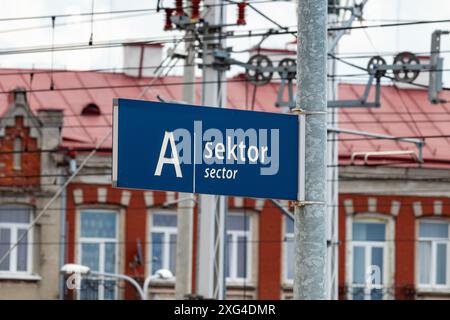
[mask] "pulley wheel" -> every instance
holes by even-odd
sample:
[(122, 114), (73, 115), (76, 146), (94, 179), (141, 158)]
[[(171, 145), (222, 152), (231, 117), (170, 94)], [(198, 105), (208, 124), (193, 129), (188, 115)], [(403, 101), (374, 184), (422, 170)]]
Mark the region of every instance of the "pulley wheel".
[(258, 86), (264, 85), (270, 82), (273, 76), (273, 71), (265, 71), (264, 68), (271, 67), (273, 66), (271, 60), (265, 55), (258, 54), (253, 56), (249, 59), (248, 64), (256, 68), (246, 68), (246, 78), (253, 84)]
[(413, 82), (418, 76), (420, 72), (419, 70), (412, 70), (407, 67), (414, 65), (419, 65), (420, 62), (416, 55), (410, 52), (401, 52), (395, 56), (393, 63), (394, 65), (398, 65), (404, 67), (400, 70), (394, 70), (393, 72), (395, 80), (403, 82)]
[(280, 61), (278, 66), (284, 69), (279, 71), (279, 74), (281, 78), (285, 77), (289, 80), (291, 80), (295, 78), (296, 74), (296, 60), (291, 58), (285, 58)]
[(386, 65), (386, 61), (380, 56), (373, 56), (369, 61), (367, 66), (367, 70), (371, 75), (373, 74), (377, 76), (378, 77), (384, 76), (386, 74), (386, 70), (379, 70), (377, 67), (384, 65)]

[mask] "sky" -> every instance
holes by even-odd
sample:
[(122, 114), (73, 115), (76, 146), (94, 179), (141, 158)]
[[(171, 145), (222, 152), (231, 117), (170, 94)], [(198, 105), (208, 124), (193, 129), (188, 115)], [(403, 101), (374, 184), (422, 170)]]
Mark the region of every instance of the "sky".
[[(53, 67), (60, 69), (90, 69), (121, 68), (123, 64), (122, 48), (93, 49), (59, 52), (51, 52), (27, 54), (1, 54), (1, 51), (27, 48), (37, 46), (51, 46), (53, 36), (55, 46), (74, 43), (88, 44), (92, 28), (94, 43), (109, 41), (113, 42), (140, 39), (176, 37), (181, 33), (174, 31), (163, 31), (164, 14), (156, 12), (96, 15), (91, 25), (91, 16), (80, 16), (76, 14), (91, 12), (93, 3), (94, 11), (115, 11), (122, 10), (156, 8), (156, 0), (80, 0), (0, 0), (0, 67), (47, 68)], [(426, 52), (430, 50), (431, 32), (437, 28), (450, 30), (450, 23), (434, 24), (360, 30), (353, 30), (342, 38), (339, 44), (339, 54), (345, 56), (356, 54), (372, 55), (389, 53), (385, 58), (389, 64), (396, 53), (401, 51)], [(364, 21), (355, 22), (354, 26), (401, 21), (446, 19), (450, 19), (450, 0), (369, 0), (364, 10)], [(273, 3), (258, 3), (253, 5), (282, 25), (292, 27), (296, 25), (295, 1), (277, 1)], [(249, 8), (247, 8), (247, 25), (233, 28), (243, 30), (277, 28), (274, 24)], [(254, 38), (228, 40), (227, 45), (238, 51), (247, 49), (258, 43), (259, 39)], [(264, 42), (263, 47), (285, 48), (287, 42), (293, 40), (291, 35), (271, 37)], [(56, 18), (54, 31), (51, 27), (51, 18), (20, 20), (4, 20), (8, 18), (59, 14), (70, 14), (70, 17)], [(445, 59), (444, 68), (450, 69), (450, 35), (442, 38), (441, 51), (449, 51), (442, 54)], [(237, 10), (235, 5), (227, 5), (227, 17), (229, 23), (235, 23)], [(349, 74), (362, 72), (339, 63), (337, 74)], [(368, 58), (348, 60), (365, 68)], [(444, 85), (450, 85), (450, 72), (445, 72)], [(234, 55), (237, 59), (248, 60), (248, 53)], [(174, 0), (163, 0), (162, 5), (169, 6), (173, 5)], [(179, 73), (182, 68), (175, 68), (174, 72)], [(346, 78), (355, 81), (359, 78)]]

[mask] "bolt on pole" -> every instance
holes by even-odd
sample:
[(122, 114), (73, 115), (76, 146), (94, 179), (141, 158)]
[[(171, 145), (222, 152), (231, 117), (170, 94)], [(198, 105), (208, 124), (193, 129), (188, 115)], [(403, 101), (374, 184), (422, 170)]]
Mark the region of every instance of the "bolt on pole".
[(305, 160), (305, 204), (298, 203), (295, 207), (295, 260), (294, 299), (326, 299), (326, 181), (326, 171), (327, 157), (326, 153), (327, 135), (326, 121), (327, 97), (327, 0), (299, 0), (298, 5), (297, 80), (297, 108), (301, 109), (306, 113)]

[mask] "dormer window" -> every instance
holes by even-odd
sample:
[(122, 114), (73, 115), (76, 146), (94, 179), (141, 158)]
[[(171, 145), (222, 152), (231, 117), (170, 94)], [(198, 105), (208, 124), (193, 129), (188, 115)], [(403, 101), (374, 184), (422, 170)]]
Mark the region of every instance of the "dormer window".
[(84, 116), (97, 116), (101, 115), (101, 111), (97, 104), (94, 103), (90, 103), (84, 107), (81, 112), (81, 115)]

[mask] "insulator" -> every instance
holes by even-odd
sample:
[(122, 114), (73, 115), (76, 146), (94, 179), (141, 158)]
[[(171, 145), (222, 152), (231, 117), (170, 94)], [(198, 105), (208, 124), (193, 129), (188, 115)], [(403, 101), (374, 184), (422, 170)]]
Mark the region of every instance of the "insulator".
[(67, 156), (72, 159), (75, 159), (76, 157), (76, 151), (74, 150), (70, 150), (67, 152)]
[(174, 9), (170, 8), (165, 8), (165, 12), (166, 16), (165, 17), (165, 21), (164, 30), (172, 30), (173, 28), (173, 24), (171, 19)]
[(199, 19), (200, 13), (200, 0), (192, 0), (191, 15), (191, 20), (193, 21), (197, 21)]
[(238, 8), (238, 14), (237, 25), (246, 25), (245, 12), (246, 7), (247, 3), (244, 1), (242, 2), (237, 4)]
[(184, 15), (183, 8), (183, 0), (176, 0), (175, 3), (175, 14), (176, 16), (180, 16)]

